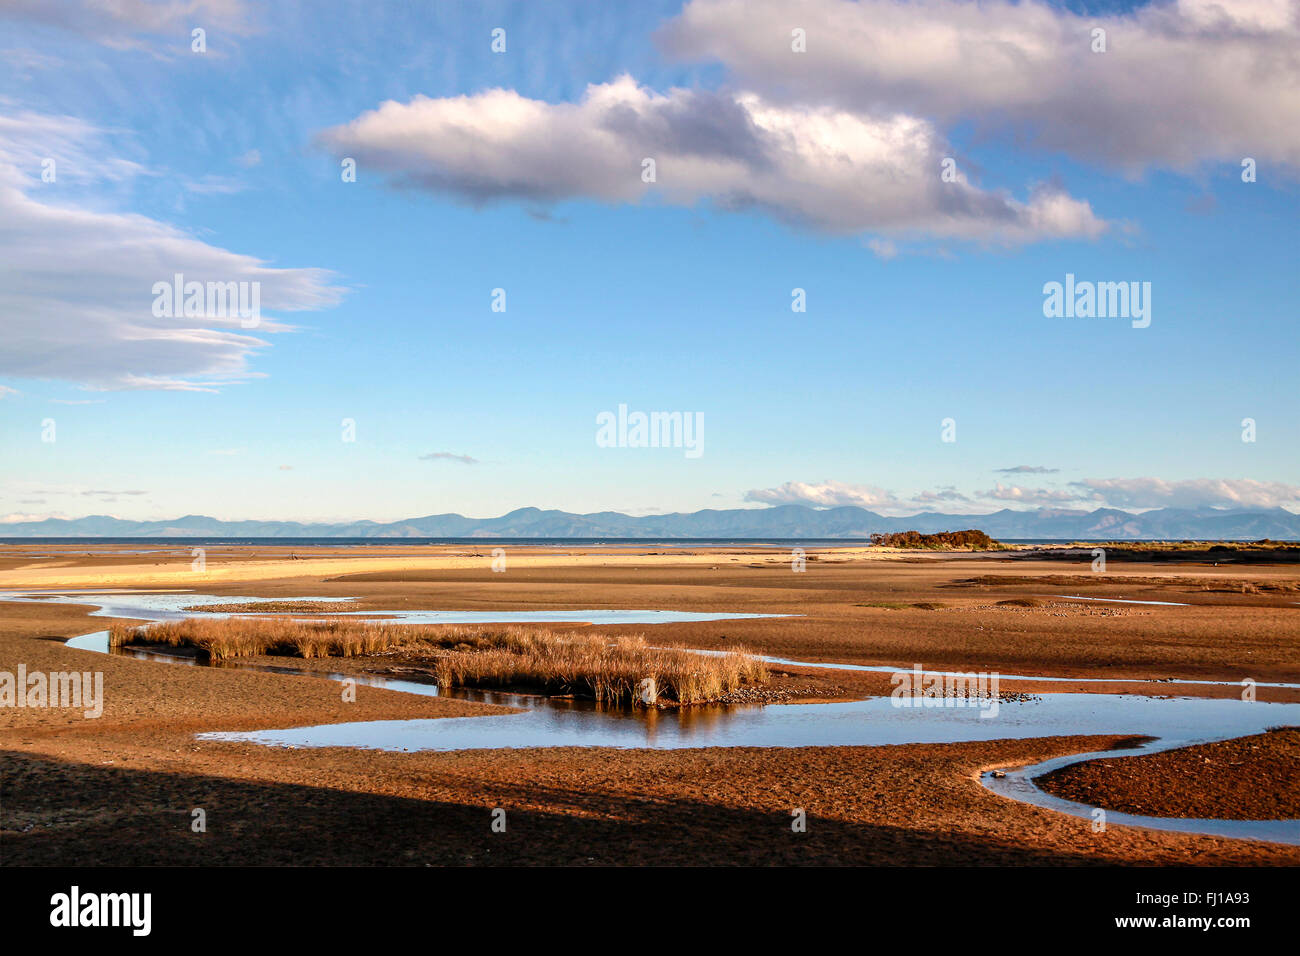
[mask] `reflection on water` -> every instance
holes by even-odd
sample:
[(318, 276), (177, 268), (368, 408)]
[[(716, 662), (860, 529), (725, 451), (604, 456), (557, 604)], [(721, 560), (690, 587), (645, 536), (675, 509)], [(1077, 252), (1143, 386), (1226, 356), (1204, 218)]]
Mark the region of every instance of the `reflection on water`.
[(691, 708), (659, 711), (600, 710), (589, 704), (496, 694), (494, 701), (525, 708), (522, 714), (480, 717), (357, 722), (265, 731), (202, 734), (203, 739), (248, 741), (262, 744), (299, 747), (341, 746), (400, 751), (527, 748), (566, 746), (634, 748), (866, 746), (926, 743), (944, 743), (1077, 735), (1150, 735), (1181, 743), (1254, 734), (1279, 724), (1300, 722), (1300, 705), (1199, 698), (1162, 698), (1132, 695), (1055, 694), (1027, 701), (1002, 701), (995, 719), (982, 719), (979, 707), (896, 707), (889, 697), (836, 703)]

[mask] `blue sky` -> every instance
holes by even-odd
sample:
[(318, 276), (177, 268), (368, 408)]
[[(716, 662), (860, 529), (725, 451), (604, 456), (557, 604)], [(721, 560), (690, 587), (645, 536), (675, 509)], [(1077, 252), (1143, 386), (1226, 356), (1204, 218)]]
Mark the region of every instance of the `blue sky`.
[[(643, 513), (784, 503), (859, 504), (890, 513), (1031, 507), (1300, 506), (1296, 409), (1300, 76), (1268, 55), (1300, 40), (1293, 3), (1245, 2), (1230, 16), (1212, 4), (1021, 6), (926, 0), (914, 17), (893, 2), (757, 4), (735, 22), (729, 4), (242, 4), (125, 4), (114, 18), (74, 3), (0, 5), (0, 171), (8, 181), (0, 283), (0, 515), (306, 519), (395, 518), (448, 511), (488, 517), (522, 506)], [(262, 278), (263, 325), (150, 317), (152, 283), (186, 267), (198, 279)], [(1070, 273), (1082, 280), (1151, 283), (1151, 326), (1134, 329), (1127, 318), (1045, 318), (1043, 286)], [(619, 406), (700, 414), (704, 449), (598, 447), (595, 416)], [(1008, 80), (985, 36), (1010, 31), (1053, 55)], [(937, 9), (976, 51), (955, 66), (932, 51)], [(847, 45), (892, 30), (898, 59)], [(958, 200), (939, 183), (939, 159), (951, 155), (962, 175)], [(657, 151), (663, 182), (643, 184), (636, 157)], [(787, 26), (807, 21), (808, 51), (794, 54)], [(1092, 24), (1108, 29), (1109, 50), (1087, 49)], [(1257, 182), (1242, 182), (1241, 157), (1257, 160)], [(358, 159), (356, 183), (339, 176), (344, 156)], [(206, 53), (190, 51), (194, 26), (206, 29)], [(791, 312), (793, 288), (806, 290), (807, 312)], [(956, 442), (941, 442), (942, 419), (956, 420)], [(41, 160), (54, 157), (59, 175), (43, 183)], [(1255, 419), (1256, 441), (1242, 441), (1242, 419)], [(495, 288), (506, 290), (506, 311), (490, 309)], [(356, 441), (342, 441), (342, 420), (355, 420)], [(506, 52), (490, 49), (496, 27), (505, 30)]]

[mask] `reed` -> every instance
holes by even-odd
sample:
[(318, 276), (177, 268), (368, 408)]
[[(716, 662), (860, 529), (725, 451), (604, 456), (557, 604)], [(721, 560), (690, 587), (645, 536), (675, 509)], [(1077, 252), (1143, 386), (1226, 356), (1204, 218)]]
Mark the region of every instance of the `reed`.
[(652, 647), (641, 635), (574, 634), (517, 626), (489, 627), (391, 625), (347, 619), (305, 621), (282, 618), (191, 618), (140, 627), (119, 624), (110, 627), (110, 645), (117, 646), (143, 642), (196, 648), (214, 662), (257, 655), (297, 656), (302, 658), (355, 657), (395, 651), (431, 658), (434, 677), (442, 687), (466, 686), (529, 687), (553, 693), (570, 693), (606, 703), (635, 702), (638, 685), (645, 678), (654, 678), (660, 696), (685, 705), (717, 700), (747, 684), (762, 684), (768, 679), (766, 664), (740, 646), (732, 647), (716, 655), (675, 648)]

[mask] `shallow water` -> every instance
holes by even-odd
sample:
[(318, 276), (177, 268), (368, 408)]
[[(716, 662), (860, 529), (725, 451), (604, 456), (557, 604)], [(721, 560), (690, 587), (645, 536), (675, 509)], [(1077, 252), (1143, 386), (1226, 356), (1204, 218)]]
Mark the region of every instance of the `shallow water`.
[[(311, 748), (336, 746), (399, 751), (536, 748), (570, 746), (636, 748), (866, 746), (960, 742), (1082, 735), (1128, 735), (1160, 738), (1152, 747), (1164, 749), (1260, 733), (1273, 726), (1300, 723), (1300, 704), (1147, 695), (1053, 694), (1027, 700), (895, 700), (884, 697), (842, 703), (697, 707), (662, 711), (601, 708), (590, 702), (457, 689), (449, 696), (514, 706), (522, 713), (479, 717), (357, 722), (249, 732), (213, 732), (196, 735), (201, 739)], [(484, 612), (383, 611), (406, 623), (439, 623), (514, 620), (574, 621), (598, 619), (598, 623), (631, 623), (769, 616), (647, 611)], [(192, 615), (181, 607), (268, 600), (179, 593), (71, 592), (38, 597), (63, 603), (105, 602), (94, 614), (162, 620)], [(1152, 818), (1108, 812), (1108, 823), (1300, 844), (1300, 824), (1295, 821), (1210, 821)], [(1069, 763), (1134, 752), (1074, 755), (1008, 773), (1000, 780), (985, 774), (984, 785), (1001, 795), (1083, 818), (1093, 809), (1043, 793), (1032, 783), (1035, 777)], [(435, 685), (393, 679), (352, 677), (358, 684), (438, 697)], [(107, 630), (69, 640), (76, 649), (107, 652)], [(898, 667), (818, 664), (769, 657), (774, 663), (896, 673)], [(291, 666), (233, 665), (340, 680), (346, 675), (303, 671)], [(195, 663), (192, 659), (141, 651), (127, 653), (177, 663)], [(36, 600), (29, 592), (0, 592), (0, 600)], [(1024, 680), (1076, 680), (1025, 675)], [(280, 600), (312, 601), (348, 599), (288, 598)], [(210, 611), (199, 616), (231, 616)]]
[[(1086, 761), (1110, 759), (1144, 753), (1153, 753), (1185, 746), (1189, 741), (1163, 739), (1146, 742), (1134, 748), (1066, 756), (1007, 771), (1004, 777), (998, 779), (990, 770), (980, 777), (985, 788), (1001, 796), (1073, 816), (1093, 820), (1096, 812), (1094, 807), (1059, 797), (1041, 790), (1036, 783), (1038, 778), (1061, 768)], [(1151, 817), (1107, 810), (1104, 817), (1106, 825), (1131, 825), (1166, 831), (1300, 845), (1300, 820), (1230, 820)], [(1239, 735), (1227, 734), (1222, 739)]]
[[(90, 616), (137, 618), (155, 621), (200, 617), (219, 618), (258, 616), (252, 613), (233, 614), (200, 610), (205, 605), (247, 604), (291, 601), (346, 604), (357, 599), (350, 597), (306, 597), (276, 598), (208, 595), (176, 591), (87, 590), (52, 592), (0, 591), (0, 601), (43, 601), (62, 604), (95, 604), (99, 606)], [(598, 625), (675, 623), (798, 616), (792, 615), (728, 612), (690, 612), (663, 610), (601, 609), (527, 611), (444, 611), (400, 610), (328, 612), (331, 617), (378, 617), (376, 623), (391, 624), (582, 623)], [(194, 611), (185, 611), (189, 607), (201, 608)]]
[[(457, 688), (446, 696), (520, 708), (522, 713), (474, 717), (355, 722), (249, 732), (209, 732), (196, 735), (200, 739), (288, 747), (347, 747), (407, 752), (556, 747), (606, 747), (630, 749), (676, 749), (714, 747), (877, 746), (1084, 735), (1156, 736), (1159, 750), (1260, 733), (1272, 726), (1300, 723), (1300, 704), (1245, 702), (1240, 700), (1136, 695), (1054, 694), (1022, 701), (953, 699), (896, 701), (886, 697), (839, 703), (715, 706), (650, 711), (599, 707), (593, 702)], [(1031, 783), (1036, 776), (1094, 755), (1065, 757), (995, 779), (986, 773), (984, 784), (1001, 795), (1085, 818), (1093, 809), (1046, 794)], [(1293, 821), (1250, 821), (1251, 827), (1236, 826), (1242, 821), (1189, 821), (1155, 819), (1155, 828), (1300, 843), (1300, 825)], [(230, 663), (226, 666), (341, 680), (351, 677), (360, 685), (430, 696), (444, 695), (436, 685), (384, 677), (321, 673), (287, 666)], [(108, 652), (107, 630), (69, 640), (68, 645), (81, 649)], [(140, 650), (126, 651), (138, 657), (193, 665), (195, 659)], [(1141, 824), (1142, 818), (1108, 812), (1109, 822)], [(1114, 757), (1135, 751), (1107, 752)]]
[[(1068, 677), (1021, 674), (1010, 674), (997, 672), (998, 681), (1030, 681), (1050, 683), (1091, 684), (1134, 684), (1152, 688), (1173, 685), (1243, 686), (1240, 681), (1177, 678), (1149, 679), (1109, 677), (1100, 678)], [(762, 656), (763, 660), (771, 665), (863, 672), (886, 673), (892, 674), (909, 670), (895, 665), (864, 665), (830, 662), (811, 662), (771, 656)], [(1300, 684), (1279, 682), (1255, 682), (1255, 687), (1300, 689)], [(965, 672), (924, 669), (923, 673), (927, 675), (950, 676), (964, 676)], [(712, 651), (703, 650), (696, 653), (717, 653)]]
[(400, 751), (532, 748), (562, 746), (637, 748), (868, 746), (979, 741), (1075, 735), (1147, 735), (1178, 741), (1227, 738), (1259, 733), (1279, 724), (1300, 722), (1300, 705), (1199, 698), (1163, 698), (1132, 695), (1055, 694), (1026, 701), (999, 701), (996, 708), (948, 698), (949, 706), (922, 706), (945, 702), (911, 699), (908, 707), (884, 696), (853, 702), (697, 708), (639, 713), (516, 695), (495, 695), (499, 702), (529, 708), (520, 714), (478, 717), (359, 722), (263, 731), (201, 734), (201, 738), (297, 747), (341, 746)]
[(1191, 605), (1185, 603), (1109, 598), (1100, 598), (1071, 595), (1056, 595), (1056, 597), (1064, 599), (1091, 602), (1118, 603), (1141, 605), (1187, 607)]

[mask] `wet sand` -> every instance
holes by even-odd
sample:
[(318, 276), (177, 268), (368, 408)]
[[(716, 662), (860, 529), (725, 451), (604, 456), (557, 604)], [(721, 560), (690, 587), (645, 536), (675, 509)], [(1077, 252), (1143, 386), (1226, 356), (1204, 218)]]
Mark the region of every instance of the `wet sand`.
[[(105, 716), (95, 721), (65, 711), (2, 708), (4, 805), (0, 812), (4, 863), (366, 863), (1027, 863), (1300, 863), (1297, 848), (1113, 827), (1094, 835), (1087, 823), (996, 797), (979, 785), (979, 770), (1111, 746), (1115, 739), (1093, 737), (894, 747), (640, 751), (578, 749), (406, 754), (341, 749), (286, 750), (194, 739), (197, 731), (260, 729), (339, 721), (499, 713), (486, 705), (359, 687), (356, 703), (343, 703), (337, 682), (218, 668), (192, 668), (70, 650), (61, 641), (108, 624), (75, 607), (0, 603), (0, 670), (101, 670), (105, 680)], [(801, 618), (601, 628), (652, 634), (657, 642), (709, 648), (740, 641), (761, 652), (803, 659), (1089, 677), (1187, 678), (1300, 682), (1300, 608), (1276, 592), (1242, 593), (1150, 582), (1163, 576), (1298, 580), (1297, 567), (1130, 566), (1068, 593), (1186, 603), (1188, 608), (1060, 601), (1058, 587), (1035, 576), (1087, 573), (1088, 561), (1011, 562), (1003, 555), (853, 556), (809, 549), (808, 571), (792, 574), (787, 555), (707, 548), (680, 554), (600, 554), (591, 549), (534, 549), (502, 575), (490, 572), (490, 541), (474, 567), (457, 566), (434, 548), (425, 556), (285, 559), (255, 548), (226, 560), (209, 550), (205, 576), (178, 564), (176, 586), (236, 597), (359, 596), (358, 608), (508, 609), (649, 608), (801, 614)], [(0, 560), (0, 587), (32, 587), (36, 578), (67, 588), (74, 572), (125, 587), (157, 585), (155, 572), (137, 570), (141, 556), (83, 558), (67, 570), (40, 566), (51, 559), (14, 557), (11, 545)], [(889, 691), (888, 675), (788, 670), (789, 679), (856, 696)], [(1185, 766), (1169, 778), (1206, 801), (1231, 806), (1235, 792), (1212, 774), (1189, 774)], [(506, 835), (490, 832), (490, 810), (505, 806), (510, 822)], [(208, 833), (191, 834), (188, 821), (195, 806), (208, 810)], [(1167, 693), (1236, 694), (1236, 689), (1168, 685)], [(1079, 688), (1066, 683), (1004, 688), (1045, 694)], [(1259, 700), (1295, 700), (1295, 692), (1258, 688)], [(807, 810), (808, 833), (792, 833), (790, 813)], [(1082, 687), (1133, 693), (1132, 685)], [(1001, 585), (986, 580), (1003, 574), (1022, 579)], [(1041, 606), (999, 605), (1006, 600), (1039, 601)], [(357, 660), (361, 672), (385, 665)]]
[(1111, 810), (1150, 816), (1215, 819), (1296, 819), (1300, 831), (1300, 728), (1288, 728), (1262, 734), (1152, 754), (1081, 763), (1045, 775), (1037, 781), (1041, 789), (1064, 798)]

